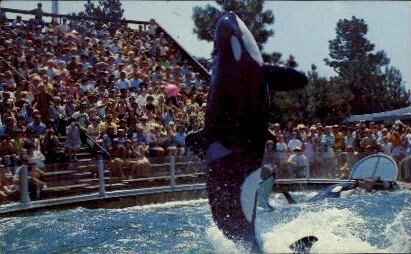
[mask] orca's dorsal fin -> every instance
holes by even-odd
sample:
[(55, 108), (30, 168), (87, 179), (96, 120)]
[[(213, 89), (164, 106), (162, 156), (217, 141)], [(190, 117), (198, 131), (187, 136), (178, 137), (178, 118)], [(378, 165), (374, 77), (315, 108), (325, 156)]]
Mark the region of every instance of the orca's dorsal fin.
[(300, 239), (289, 246), (292, 251), (293, 249), (293, 253), (303, 254), (308, 253), (310, 253), (312, 247), (314, 243), (318, 241), (318, 238), (314, 236), (307, 236)]
[(291, 196), (289, 192), (284, 190), (283, 192), (282, 192), (286, 199), (289, 204), (296, 204), (296, 203), (295, 199)]

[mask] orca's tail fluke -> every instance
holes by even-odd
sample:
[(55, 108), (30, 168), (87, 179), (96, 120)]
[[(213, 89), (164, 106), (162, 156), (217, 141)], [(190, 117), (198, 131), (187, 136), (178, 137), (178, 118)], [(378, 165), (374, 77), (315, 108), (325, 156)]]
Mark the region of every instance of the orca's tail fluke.
[(289, 192), (284, 190), (283, 192), (282, 192), (286, 199), (289, 204), (296, 204), (296, 203), (295, 199), (291, 196)]
[(301, 254), (310, 253), (312, 247), (314, 243), (318, 241), (318, 238), (314, 236), (308, 236), (300, 239), (289, 246), (291, 250), (295, 253)]

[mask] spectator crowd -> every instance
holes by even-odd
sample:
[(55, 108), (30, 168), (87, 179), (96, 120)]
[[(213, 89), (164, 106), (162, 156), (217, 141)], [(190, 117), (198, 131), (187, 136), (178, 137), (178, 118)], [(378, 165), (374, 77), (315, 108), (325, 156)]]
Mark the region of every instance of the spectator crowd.
[[(41, 170), (45, 163), (53, 163), (60, 157), (55, 154), (63, 136), (67, 160), (76, 161), (79, 149), (86, 147), (95, 154), (108, 152), (111, 156), (111, 168), (114, 174), (124, 177), (148, 164), (148, 158), (170, 154), (179, 155), (185, 154), (184, 141), (187, 134), (201, 128), (204, 116), (207, 87), (170, 38), (160, 31), (153, 19), (148, 25), (140, 25), (134, 30), (123, 24), (112, 25), (86, 20), (71, 20), (63, 19), (60, 24), (54, 21), (47, 23), (43, 21), (41, 4), (39, 4), (33, 19), (24, 22), (20, 16), (11, 21), (1, 18), (0, 41), (0, 157), (4, 166), (8, 167), (20, 162), (21, 154), (33, 148), (36, 155), (37, 168)], [(3, 173), (2, 182), (9, 178)], [(123, 168), (132, 168), (129, 173)]]
[[(266, 144), (265, 156), (264, 161), (267, 163), (274, 163), (280, 170), (280, 174), (285, 173), (290, 177), (305, 177), (309, 165), (310, 165), (311, 175), (322, 174), (344, 178), (348, 177), (350, 168), (360, 159), (368, 155), (378, 153), (383, 153), (392, 157), (396, 160), (398, 164), (404, 159), (411, 154), (411, 128), (400, 121), (396, 121), (395, 123), (389, 126), (372, 122), (363, 122), (355, 124), (324, 126), (320, 123), (309, 126), (302, 124), (297, 125), (293, 128), (281, 128), (279, 123), (269, 125), (270, 138)], [(321, 170), (326, 172), (317, 172)]]

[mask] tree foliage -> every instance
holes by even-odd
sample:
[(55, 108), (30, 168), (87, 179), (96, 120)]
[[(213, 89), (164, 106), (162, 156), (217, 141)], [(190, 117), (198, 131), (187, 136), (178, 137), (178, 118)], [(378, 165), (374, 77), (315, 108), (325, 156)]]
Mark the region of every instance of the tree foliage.
[[(306, 115), (307, 112), (306, 107), (308, 99), (306, 89), (300, 89), (298, 90), (282, 92), (284, 91), (272, 91), (270, 96), (272, 117), (271, 121), (280, 122), (285, 124), (292, 123), (293, 125), (303, 120), (305, 121), (307, 120)], [(284, 60), (281, 59), (281, 53), (273, 53), (274, 59), (276, 64), (281, 64), (291, 68), (295, 68), (298, 67), (298, 63), (295, 61), (295, 57), (293, 55), (289, 55), (288, 59)]]
[[(317, 67), (313, 64), (308, 74), (308, 85), (303, 89), (285, 92), (272, 92), (271, 101), (271, 111), (273, 112), (271, 121), (279, 122), (286, 126), (295, 126), (299, 123), (313, 123), (320, 122), (326, 124), (332, 124), (337, 122), (341, 122), (350, 115), (350, 107), (349, 102), (352, 96), (348, 89), (341, 85), (332, 83), (325, 77), (320, 77), (317, 71)], [(288, 67), (293, 67), (294, 56), (290, 56), (285, 62)]]
[(311, 122), (321, 122), (326, 124), (330, 124), (343, 121), (350, 113), (350, 107), (349, 102), (351, 99), (351, 93), (344, 87), (338, 84), (333, 84), (327, 79), (318, 75), (317, 68), (314, 64), (308, 74), (309, 82), (305, 90), (308, 98), (306, 108), (306, 117)]
[(274, 35), (274, 30), (267, 27), (274, 23), (274, 16), (271, 10), (263, 10), (264, 0), (246, 0), (242, 1), (234, 0), (216, 0), (217, 5), (221, 8), (219, 9), (209, 4), (203, 8), (198, 6), (193, 8), (193, 13), (192, 18), (194, 22), (194, 27), (193, 32), (197, 35), (198, 39), (203, 40), (212, 41), (214, 36), (215, 27), (221, 15), (226, 12), (233, 11), (242, 19), (253, 35), (260, 49), (262, 49), (264, 44), (268, 39), (270, 37)]
[(274, 64), (283, 64), (282, 60), (281, 62), (282, 53), (278, 52), (274, 52), (270, 54), (268, 53), (263, 53), (262, 55), (264, 62)]
[(347, 88), (352, 95), (350, 102), (352, 114), (362, 114), (383, 111), (405, 106), (410, 105), (410, 92), (406, 90), (402, 81), (401, 74), (395, 67), (388, 67), (390, 60), (383, 50), (374, 52), (375, 45), (370, 42), (365, 36), (368, 31), (368, 27), (363, 19), (359, 19), (353, 16), (350, 20), (344, 19), (338, 21), (336, 29), (336, 38), (329, 41), (330, 58), (323, 59), (327, 65), (333, 68), (338, 75), (331, 78), (331, 82), (340, 86)]
[(121, 4), (120, 0), (101, 0), (97, 1), (87, 0), (85, 4), (84, 3), (85, 10), (77, 14), (80, 16), (87, 17), (91, 17), (105, 19), (111, 22), (111, 23), (115, 23), (120, 21), (123, 19), (124, 9), (121, 8), (122, 4)]

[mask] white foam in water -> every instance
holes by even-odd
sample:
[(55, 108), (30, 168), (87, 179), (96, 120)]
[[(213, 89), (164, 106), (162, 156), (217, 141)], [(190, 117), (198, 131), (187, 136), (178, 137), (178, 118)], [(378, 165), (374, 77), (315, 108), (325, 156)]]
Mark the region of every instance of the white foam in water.
[(159, 208), (170, 208), (178, 206), (188, 206), (196, 204), (207, 203), (208, 201), (208, 199), (198, 199), (196, 200), (176, 201), (167, 202), (165, 203), (151, 204), (139, 206), (129, 207), (130, 208), (111, 209), (114, 210), (122, 211), (126, 210), (130, 211), (137, 210), (147, 210)]
[[(386, 252), (386, 250), (381, 250), (360, 239), (359, 237), (352, 234), (354, 230), (349, 227), (355, 224), (364, 224), (363, 220), (347, 209), (342, 209), (332, 208), (323, 211), (313, 212), (308, 212), (301, 215), (287, 223), (274, 225), (270, 231), (261, 235), (263, 246), (263, 251), (269, 253), (290, 253), (293, 251), (288, 247), (300, 238), (311, 235), (316, 236), (319, 240), (313, 246), (312, 253), (347, 253)], [(355, 232), (358, 234), (365, 234), (368, 232)], [(344, 232), (343, 237), (340, 233)]]
[(411, 209), (409, 206), (408, 208), (400, 212), (395, 218), (393, 222), (386, 227), (384, 234), (388, 239), (390, 241), (390, 245), (387, 249), (388, 252), (393, 253), (411, 253), (411, 233), (407, 231), (407, 227), (410, 231), (411, 220), (410, 222), (411, 214)]
[(227, 254), (244, 254), (248, 253), (245, 249), (240, 246), (238, 246), (232, 241), (223, 235), (223, 234), (213, 223), (213, 225), (207, 228), (206, 231), (206, 235), (212, 244), (213, 249), (210, 249), (210, 253)]

